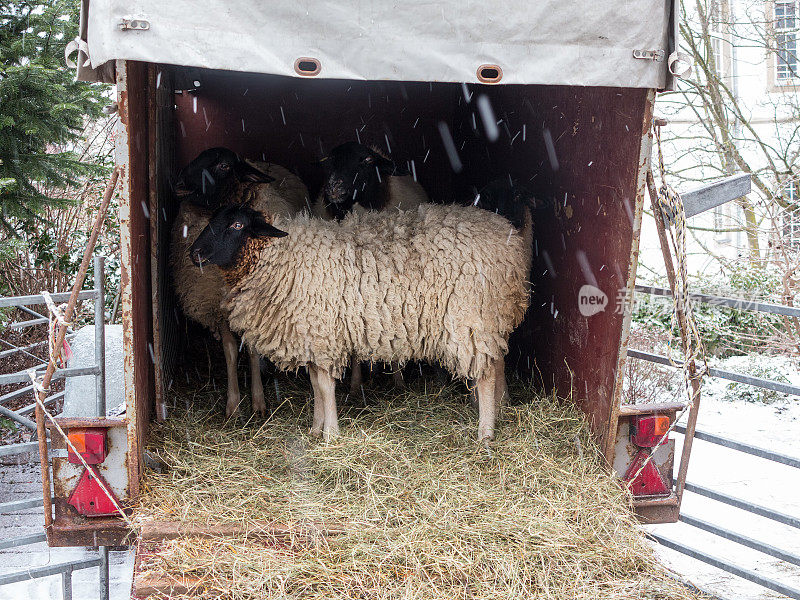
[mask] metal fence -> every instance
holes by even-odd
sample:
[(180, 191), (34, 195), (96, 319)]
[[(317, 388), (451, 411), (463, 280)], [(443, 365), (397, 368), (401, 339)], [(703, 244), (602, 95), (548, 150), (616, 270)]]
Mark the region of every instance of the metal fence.
[[(96, 379), (97, 401), (98, 416), (105, 416), (105, 360), (104, 261), (102, 257), (94, 257), (94, 289), (79, 292), (78, 300), (92, 300), (94, 304), (95, 344), (95, 364), (89, 367), (56, 369), (53, 379), (58, 379), (77, 376), (94, 375)], [(0, 397), (0, 414), (36, 434), (36, 423), (27, 417), (35, 410), (36, 401), (17, 410), (8, 409), (4, 404), (27, 394), (35, 394), (35, 388), (30, 376), (40, 377), (48, 364), (30, 351), (49, 343), (48, 339), (23, 346), (16, 346), (5, 339), (1, 341), (10, 348), (0, 351), (0, 359), (19, 353), (35, 359), (36, 364), (30, 369), (14, 373), (0, 374), (0, 385), (13, 384), (27, 384)], [(96, 557), (31, 568), (11, 573), (0, 575), (0, 586), (48, 576), (61, 575), (64, 600), (72, 600), (72, 573), (78, 570), (99, 567), (100, 600), (109, 600), (109, 556), (107, 547), (100, 546)], [(31, 309), (30, 306), (47, 304), (44, 295), (25, 296), (0, 298), (0, 307), (13, 307), (34, 318), (12, 323), (7, 328), (12, 330), (20, 330), (50, 322), (48, 317)], [(44, 505), (44, 497), (28, 499), (0, 504), (0, 515)], [(46, 533), (36, 534), (0, 541), (0, 549), (14, 548), (47, 541)], [(34, 451), (38, 453), (38, 441), (0, 445), (0, 456), (10, 456)], [(64, 392), (59, 392), (46, 397), (43, 403), (48, 407), (64, 396)], [(50, 294), (51, 299), (56, 303), (67, 302), (71, 293)], [(75, 334), (68, 328), (68, 338)]]
[[(800, 588), (785, 584), (724, 559), (685, 545), (671, 538), (658, 533), (649, 533), (651, 537), (664, 546), (793, 599), (800, 600)], [(800, 555), (785, 550), (687, 514), (681, 513), (679, 518), (681, 522), (796, 566), (800, 566)], [(785, 525), (800, 529), (800, 518), (727, 494), (687, 481), (684, 490)], [(700, 440), (787, 466), (800, 469), (800, 459), (714, 434), (696, 430), (693, 437)], [(769, 303), (703, 294), (690, 294), (692, 300), (741, 310), (754, 311), (800, 318), (800, 308)], [(713, 368), (708, 369), (709, 376), (792, 395), (800, 396), (800, 387), (784, 383)], [(674, 361), (667, 357), (642, 351), (629, 349), (627, 353), (629, 357), (678, 368), (683, 366), (680, 361)], [(668, 297), (673, 296), (669, 290), (648, 286), (636, 285), (636, 292)], [(673, 430), (686, 435), (686, 428), (679, 425)]]
[[(796, 600), (800, 600), (800, 588), (785, 584), (746, 568), (698, 549), (690, 547), (661, 534), (649, 534), (662, 545), (747, 580)], [(679, 519), (686, 524), (796, 566), (800, 566), (800, 556), (791, 552), (681, 512)], [(800, 518), (692, 483), (687, 482), (685, 486), (686, 491), (698, 494), (713, 500), (792, 527), (800, 529)], [(800, 460), (795, 458), (712, 434), (696, 431), (695, 438), (733, 450), (782, 464), (792, 468), (800, 468)], [(685, 433), (685, 428), (675, 428), (681, 433)]]

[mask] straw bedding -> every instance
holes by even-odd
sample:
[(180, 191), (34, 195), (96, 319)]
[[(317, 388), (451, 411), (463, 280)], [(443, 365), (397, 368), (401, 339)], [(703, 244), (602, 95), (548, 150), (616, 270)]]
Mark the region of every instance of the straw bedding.
[[(596, 448), (590, 441), (584, 420), (570, 404), (539, 394), (519, 383), (511, 387), (511, 398), (533, 402), (503, 409), (496, 443), (488, 450), (476, 444), (474, 433), (475, 412), (462, 385), (451, 385), (433, 390), (383, 391), (359, 398), (360, 406), (342, 406), (342, 437), (328, 444), (308, 436), (310, 388), (296, 379), (280, 378), (280, 404), (267, 421), (225, 425), (211, 394), (183, 395), (169, 421), (154, 431), (151, 450), (168, 468), (161, 474), (148, 471), (136, 519), (241, 524), (251, 533), (226, 538), (183, 538), (167, 541), (145, 567), (150, 571), (189, 576), (201, 582), (193, 597), (224, 598), (504, 599), (694, 598), (657, 565), (633, 518), (628, 514), (626, 494), (604, 470)], [(290, 535), (265, 534), (271, 524), (292, 527)]]

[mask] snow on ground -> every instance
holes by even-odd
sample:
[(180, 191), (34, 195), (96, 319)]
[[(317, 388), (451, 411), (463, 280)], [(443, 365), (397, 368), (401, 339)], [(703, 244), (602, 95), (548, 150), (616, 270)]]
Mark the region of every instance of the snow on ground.
[[(728, 387), (729, 381), (707, 379), (701, 401), (697, 429), (800, 458), (800, 398), (789, 397), (768, 403), (743, 400), (741, 389)], [(794, 516), (800, 516), (800, 470), (695, 439), (688, 474), (688, 481)], [(800, 568), (682, 523), (645, 527), (676, 541), (794, 587), (800, 589)], [(792, 528), (686, 491), (682, 506), (682, 514), (698, 518), (796, 554), (800, 554), (800, 530)], [(783, 596), (671, 550), (659, 546), (658, 554), (669, 567), (698, 586), (723, 598), (750, 599), (782, 598)], [(792, 384), (800, 384), (800, 372), (795, 361), (780, 357), (751, 357), (731, 357), (712, 365), (733, 372), (751, 372), (765, 366), (783, 373)], [(683, 436), (677, 434), (676, 465), (681, 451)]]

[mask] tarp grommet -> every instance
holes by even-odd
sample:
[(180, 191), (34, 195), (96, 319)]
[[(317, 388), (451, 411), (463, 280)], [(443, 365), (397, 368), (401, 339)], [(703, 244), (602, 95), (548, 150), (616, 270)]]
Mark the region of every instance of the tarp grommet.
[(315, 76), (321, 72), (321, 64), (318, 59), (310, 57), (299, 57), (294, 64), (294, 69), (297, 74), (301, 76), (307, 76), (305, 77)]
[(485, 83), (499, 83), (503, 76), (503, 72), (500, 66), (495, 64), (483, 64), (477, 68), (477, 77), (480, 82)]

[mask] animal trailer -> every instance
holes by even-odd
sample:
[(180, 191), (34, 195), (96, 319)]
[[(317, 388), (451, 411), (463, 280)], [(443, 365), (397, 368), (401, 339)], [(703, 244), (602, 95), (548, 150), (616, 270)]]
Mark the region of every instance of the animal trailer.
[[(80, 79), (116, 83), (116, 163), (120, 171), (121, 303), (124, 338), (125, 416), (60, 419), (66, 432), (98, 431), (103, 456), (94, 466), (123, 506), (137, 499), (150, 423), (167, 417), (164, 398), (175, 372), (176, 361), (189, 345), (180, 328), (169, 275), (169, 231), (178, 207), (171, 188), (178, 170), (205, 148), (227, 146), (243, 157), (282, 164), (302, 177), (314, 197), (321, 184), (320, 159), (337, 144), (356, 139), (401, 158), (436, 202), (467, 198), (496, 177), (511, 177), (531, 187), (542, 204), (536, 214), (532, 277), (534, 293), (528, 316), (513, 337), (507, 366), (574, 400), (584, 413), (608, 462), (622, 478), (636, 471), (640, 459), (682, 404), (621, 407), (622, 386), (652, 136), (655, 93), (673, 86), (670, 68), (676, 49), (676, 3), (671, 0), (519, 3), (409, 0), (402, 5), (356, 0), (322, 3), (195, 2), (83, 0), (77, 62)], [(126, 524), (97, 498), (76, 506), (68, 501), (82, 476), (83, 466), (69, 461), (58, 436), (53, 436), (54, 522), (47, 532), (50, 545), (116, 545), (129, 534)], [(678, 501), (672, 489), (673, 441), (660, 446), (634, 488), (636, 512), (647, 522), (677, 521)]]

